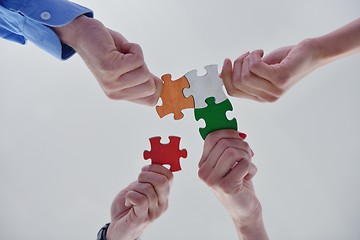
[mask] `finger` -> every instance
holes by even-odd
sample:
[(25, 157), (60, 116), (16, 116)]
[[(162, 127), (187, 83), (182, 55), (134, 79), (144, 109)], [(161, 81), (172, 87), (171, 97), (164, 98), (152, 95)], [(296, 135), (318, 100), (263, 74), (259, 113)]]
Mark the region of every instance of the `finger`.
[(262, 100), (269, 102), (273, 102), (277, 100), (277, 98), (262, 90), (259, 90), (249, 86), (249, 82), (254, 81), (258, 83), (260, 81), (261, 83), (261, 79), (252, 73), (249, 68), (249, 59), (250, 55), (244, 59), (242, 66), (242, 69), (241, 76), (234, 76), (234, 78), (237, 77), (241, 79), (242, 80), (237, 83), (238, 84), (236, 87), (242, 90), (248, 94), (252, 95)]
[(217, 183), (228, 174), (231, 172), (234, 167), (242, 161), (246, 161), (250, 162), (251, 156), (246, 152), (240, 149), (238, 149), (230, 147), (225, 150), (216, 163), (216, 165), (211, 172), (211, 173), (208, 178), (209, 183)]
[[(224, 60), (223, 68), (221, 74), (220, 73), (222, 80), (223, 78), (224, 85), (227, 92), (230, 96), (259, 101), (258, 100), (257, 98), (242, 91), (236, 88), (233, 84), (233, 72), (231, 60), (227, 58), (227, 59)], [(249, 53), (247, 52), (240, 56), (236, 61), (241, 62)], [(238, 71), (241, 71), (241, 68), (239, 68)]]
[[(274, 83), (274, 79), (278, 79), (279, 75), (279, 71), (276, 70), (279, 69), (275, 67), (277, 64), (272, 65), (267, 63), (261, 59), (263, 55), (258, 50), (253, 52), (250, 55), (250, 61), (251, 63), (249, 67), (251, 72), (261, 78), (266, 79), (271, 83)], [(264, 59), (268, 58), (265, 55)]]
[(138, 218), (140, 219), (144, 219), (148, 216), (149, 210), (149, 206), (148, 204), (149, 202), (146, 196), (146, 195), (136, 191), (130, 191), (126, 194), (126, 198), (125, 202), (127, 205), (131, 205), (133, 206), (132, 210), (135, 217), (134, 219)]
[(154, 209), (153, 210), (157, 209), (160, 205), (160, 209), (161, 208), (167, 204), (168, 196), (169, 198), (170, 188), (170, 184), (167, 178), (163, 175), (156, 173), (148, 171), (144, 172), (142, 172), (137, 180), (141, 183), (146, 183), (151, 184), (155, 191), (157, 204), (155, 205), (156, 204), (153, 205)]
[(163, 175), (167, 178), (169, 182), (172, 182), (174, 177), (173, 173), (170, 170), (163, 166), (158, 164), (153, 164), (145, 166), (142, 169), (142, 171), (149, 171)]
[(117, 46), (116, 52), (114, 49), (111, 53), (111, 69), (117, 69), (120, 76), (125, 73), (129, 72), (142, 66), (145, 64), (144, 59), (143, 53), (140, 45), (133, 43), (128, 42), (123, 39), (122, 35), (113, 31), (109, 31), (114, 41), (116, 48)]
[(147, 81), (149, 81), (152, 76), (149, 72), (146, 66), (142, 66), (142, 67), (136, 69), (132, 71), (126, 73), (120, 76), (113, 76), (118, 79), (107, 79), (107, 81), (101, 83), (103, 89), (106, 93), (110, 95), (128, 88), (135, 87), (144, 83)]
[(222, 71), (220, 74), (220, 76), (223, 80), (225, 88), (231, 90), (235, 89), (234, 88), (232, 85), (232, 63), (230, 59), (226, 58), (224, 61)]
[(201, 167), (201, 166), (208, 157), (211, 151), (219, 140), (224, 139), (228, 139), (226, 138), (233, 139), (239, 139), (239, 136), (237, 131), (229, 129), (225, 129), (223, 130), (219, 130), (211, 133), (207, 135), (207, 136), (204, 143), (203, 152), (200, 160), (198, 166)]
[(107, 95), (110, 99), (121, 100), (126, 100), (130, 101), (134, 99), (138, 99), (148, 97), (153, 95), (156, 91), (156, 87), (154, 81), (148, 81), (144, 83), (134, 87), (124, 89), (120, 91), (116, 92), (107, 93)]
[(257, 50), (252, 52), (249, 56), (249, 66), (250, 72), (252, 72), (253, 73), (250, 81), (246, 81), (243, 83), (247, 86), (252, 87), (261, 91), (263, 91), (271, 95), (276, 97), (280, 97), (283, 93), (283, 90), (275, 86), (275, 85), (268, 79), (272, 77), (268, 75), (259, 75), (254, 72), (253, 69), (256, 69), (258, 65), (262, 65), (262, 61), (261, 58), (263, 54), (263, 50)]
[(248, 181), (249, 181), (256, 175), (257, 171), (257, 167), (252, 163), (250, 165), (248, 174), (243, 178)]
[(114, 90), (120, 90), (137, 86), (142, 84), (148, 81), (152, 78), (152, 76), (148, 69), (146, 65), (144, 65), (132, 71), (126, 73), (122, 75), (116, 80), (115, 84), (120, 87), (118, 89), (114, 88)]
[[(235, 163), (237, 161), (241, 158), (247, 157), (247, 158), (251, 159), (250, 151), (251, 152), (249, 145), (245, 142), (239, 139), (235, 140), (236, 139), (222, 139), (217, 143), (211, 152), (209, 156), (199, 169), (198, 174), (201, 179), (206, 181), (211, 175), (215, 174), (215, 177), (224, 176)], [(224, 160), (227, 163), (223, 164)]]
[(114, 41), (115, 45), (120, 52), (123, 52), (122, 48), (123, 44), (128, 43), (130, 42), (122, 35), (122, 34), (111, 29), (107, 28), (107, 29), (112, 37)]
[(249, 175), (251, 163), (249, 159), (247, 158), (243, 158), (231, 169), (223, 179), (224, 182), (231, 183), (235, 184), (235, 185), (244, 180), (245, 176)]
[(218, 160), (221, 156), (228, 148), (232, 148), (240, 150), (246, 152), (250, 157), (251, 155), (251, 151), (250, 147), (248, 143), (238, 138), (239, 139), (220, 139), (216, 144), (213, 149), (210, 153), (208, 157), (203, 163), (202, 167), (206, 166), (207, 165), (211, 168), (215, 167), (215, 164), (216, 166)]
[(159, 100), (163, 86), (163, 83), (161, 79), (155, 76), (153, 76), (153, 80), (155, 84), (155, 93), (149, 96), (141, 98), (133, 99), (129, 101), (140, 104), (149, 106), (153, 106), (157, 104)]
[(145, 182), (138, 182), (135, 186), (133, 190), (145, 196), (147, 200), (148, 210), (148, 214), (150, 217), (154, 217), (156, 214), (156, 209), (158, 209), (158, 197), (156, 191), (153, 186), (152, 184)]

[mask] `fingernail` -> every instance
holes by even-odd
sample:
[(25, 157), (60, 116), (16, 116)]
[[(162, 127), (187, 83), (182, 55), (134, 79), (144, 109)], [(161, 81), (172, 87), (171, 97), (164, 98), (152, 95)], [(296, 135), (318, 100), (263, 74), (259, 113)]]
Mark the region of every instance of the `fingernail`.
[(240, 139), (241, 137), (244, 141), (246, 139), (247, 135), (245, 133), (239, 132), (238, 132)]
[(252, 158), (254, 155), (254, 153), (252, 149), (250, 149), (251, 151)]

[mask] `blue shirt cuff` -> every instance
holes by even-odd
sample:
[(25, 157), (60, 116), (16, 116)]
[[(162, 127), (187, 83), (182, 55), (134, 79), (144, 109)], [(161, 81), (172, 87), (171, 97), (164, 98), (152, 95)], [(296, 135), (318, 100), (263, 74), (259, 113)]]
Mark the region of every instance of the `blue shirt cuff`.
[(89, 9), (72, 2), (65, 0), (11, 0), (0, 0), (0, 4), (6, 8), (9, 12), (0, 11), (0, 17), (6, 19), (1, 19), (0, 24), (0, 36), (4, 38), (18, 42), (23, 43), (22, 37), (32, 42), (52, 55), (59, 59), (65, 60), (72, 56), (76, 51), (69, 46), (62, 43), (54, 31), (49, 27), (63, 26), (71, 22), (77, 17), (81, 15), (85, 15), (89, 17), (93, 17), (93, 12)]

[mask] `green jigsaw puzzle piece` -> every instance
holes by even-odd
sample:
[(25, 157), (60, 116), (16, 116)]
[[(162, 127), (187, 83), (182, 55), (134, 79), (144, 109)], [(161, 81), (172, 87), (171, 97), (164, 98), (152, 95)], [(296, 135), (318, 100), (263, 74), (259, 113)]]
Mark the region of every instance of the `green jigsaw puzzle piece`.
[(237, 130), (237, 122), (235, 118), (231, 120), (227, 119), (226, 112), (233, 110), (231, 103), (228, 99), (220, 103), (216, 104), (214, 97), (210, 97), (205, 100), (208, 106), (206, 108), (196, 109), (194, 110), (195, 118), (197, 121), (203, 118), (206, 123), (206, 127), (199, 129), (200, 134), (204, 140), (209, 133), (219, 130), (224, 129), (232, 129)]

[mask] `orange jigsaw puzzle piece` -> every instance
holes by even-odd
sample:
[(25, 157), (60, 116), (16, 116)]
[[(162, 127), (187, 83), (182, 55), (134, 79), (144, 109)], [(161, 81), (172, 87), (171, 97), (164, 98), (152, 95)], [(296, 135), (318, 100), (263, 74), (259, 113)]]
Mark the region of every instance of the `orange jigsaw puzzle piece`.
[(161, 77), (164, 83), (161, 95), (162, 102), (162, 106), (156, 106), (156, 110), (158, 114), (161, 118), (171, 113), (175, 114), (174, 115), (174, 119), (177, 120), (181, 119), (185, 115), (181, 111), (187, 108), (194, 108), (194, 100), (192, 96), (186, 98), (183, 94), (183, 89), (190, 87), (189, 83), (185, 76), (182, 77), (176, 80), (175, 81), (171, 80), (171, 74), (166, 74)]

